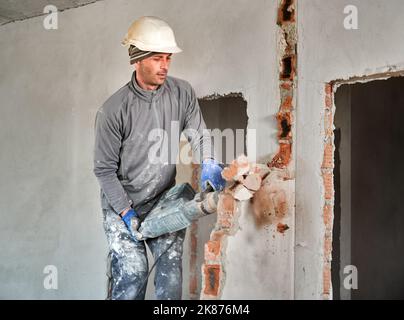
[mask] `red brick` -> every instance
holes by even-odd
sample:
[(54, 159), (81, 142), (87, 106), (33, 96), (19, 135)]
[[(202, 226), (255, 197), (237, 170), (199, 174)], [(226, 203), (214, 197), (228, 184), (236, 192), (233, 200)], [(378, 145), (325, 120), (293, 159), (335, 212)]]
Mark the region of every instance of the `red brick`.
[(217, 296), (219, 289), (221, 266), (217, 264), (212, 265), (206, 264), (205, 264), (203, 268), (204, 268), (204, 283), (205, 285), (204, 290), (204, 294), (208, 295)]
[(197, 293), (197, 242), (197, 238), (198, 226), (197, 222), (193, 222), (191, 226), (190, 241), (191, 241), (190, 252), (190, 264), (189, 262), (190, 270), (190, 282), (189, 286), (190, 294), (192, 295), (196, 295)]
[(200, 165), (192, 163), (192, 169), (191, 186), (192, 186), (194, 190), (199, 190), (199, 187)]
[(331, 282), (331, 269), (328, 263), (327, 262), (324, 266), (323, 271), (323, 294), (330, 294)]
[(197, 258), (197, 254), (195, 253), (191, 253), (190, 256), (190, 270), (191, 268), (190, 272), (194, 272), (196, 267)]
[(326, 84), (325, 88), (325, 92), (327, 95), (331, 95), (333, 90), (332, 85), (330, 84)]
[(197, 293), (197, 285), (198, 283), (196, 274), (192, 274), (194, 275), (191, 275), (189, 283), (189, 290), (191, 295), (196, 295)]
[(209, 240), (205, 245), (205, 260), (209, 260), (213, 261), (218, 259), (220, 255), (220, 251), (221, 245), (220, 241), (215, 241)]
[(197, 237), (198, 227), (197, 222), (193, 222), (191, 226), (191, 238), (190, 236), (191, 244), (191, 250), (192, 252), (196, 252), (197, 248)]
[(324, 225), (329, 228), (332, 224), (333, 214), (333, 210), (332, 206), (328, 205), (325, 205), (323, 209), (323, 217)]
[(222, 177), (227, 181), (232, 181), (235, 176), (237, 175), (238, 169), (237, 163), (234, 159), (231, 164), (222, 171)]
[(231, 194), (227, 193), (222, 193), (219, 197), (218, 210), (217, 208), (218, 213), (219, 211), (224, 213), (233, 214), (234, 208), (234, 200)]
[(284, 143), (280, 143), (280, 145), (279, 150), (277, 156), (276, 154), (270, 163), (269, 162), (269, 167), (284, 168), (289, 164), (291, 156), (291, 144)]
[(333, 146), (331, 142), (327, 143), (326, 143), (324, 147), (324, 154), (323, 159), (322, 168), (326, 168), (331, 169), (333, 168), (334, 158), (334, 150)]
[(219, 199), (217, 211), (217, 217), (218, 215), (217, 222), (219, 227), (222, 228), (229, 228), (232, 226), (234, 207), (234, 203), (235, 201), (231, 195), (227, 193), (222, 193), (219, 197)]
[(332, 106), (332, 99), (330, 95), (326, 95), (325, 100), (325, 105), (327, 108), (331, 108)]
[(325, 199), (327, 200), (331, 200), (333, 196), (333, 174), (331, 173), (326, 172), (324, 173), (323, 174), (323, 180), (325, 192)]
[(332, 238), (330, 237), (325, 237), (324, 242), (324, 255), (328, 261), (331, 257), (332, 247)]
[(222, 230), (216, 230), (212, 232), (210, 238), (213, 241), (222, 241), (223, 237), (227, 234)]
[(285, 110), (289, 110), (292, 109), (292, 105), (293, 97), (291, 96), (286, 96), (283, 100), (281, 105), (281, 109), (287, 111)]

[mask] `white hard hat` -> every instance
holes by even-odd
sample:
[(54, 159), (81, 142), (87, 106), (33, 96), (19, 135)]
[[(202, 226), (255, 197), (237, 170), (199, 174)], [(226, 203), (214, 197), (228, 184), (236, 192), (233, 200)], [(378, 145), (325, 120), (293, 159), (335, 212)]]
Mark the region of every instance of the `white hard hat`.
[(133, 22), (128, 31), (121, 45), (128, 46), (133, 45), (143, 51), (147, 51), (167, 53), (177, 53), (182, 51), (177, 45), (173, 31), (169, 25), (163, 20), (159, 18), (150, 16), (144, 16)]

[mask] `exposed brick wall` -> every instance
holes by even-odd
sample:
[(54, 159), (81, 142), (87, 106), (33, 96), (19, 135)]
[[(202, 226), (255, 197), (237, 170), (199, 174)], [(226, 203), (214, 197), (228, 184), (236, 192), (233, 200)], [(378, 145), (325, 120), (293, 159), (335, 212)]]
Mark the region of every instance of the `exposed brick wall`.
[[(190, 231), (190, 266), (189, 291), (191, 300), (195, 300), (199, 298), (198, 279), (198, 275), (199, 271), (197, 267), (197, 246), (198, 222), (196, 221), (192, 223)], [(199, 178), (200, 166), (196, 164), (192, 164), (193, 171), (192, 172), (191, 184), (194, 190), (199, 190)]]
[(205, 282), (203, 294), (215, 297), (218, 295), (219, 289), (219, 280), (221, 276), (221, 265), (219, 264), (205, 264), (204, 267), (204, 276)]
[(334, 194), (333, 176), (334, 160), (334, 151), (333, 118), (333, 87), (331, 84), (327, 84), (325, 88), (325, 99), (324, 122), (324, 151), (321, 169), (323, 181), (324, 193), (323, 218), (325, 229), (324, 235), (323, 254), (323, 292), (322, 290), (323, 299), (330, 299), (332, 296), (331, 271), (332, 249), (333, 210)]
[(189, 288), (190, 300), (194, 300), (198, 299), (198, 287), (197, 254), (197, 242), (198, 224), (197, 222), (193, 222), (191, 226), (190, 233), (190, 271)]
[(225, 279), (225, 271), (224, 258), (226, 247), (226, 238), (230, 235), (234, 234), (235, 230), (235, 225), (236, 219), (234, 215), (236, 208), (236, 200), (234, 200), (233, 196), (225, 192), (223, 192), (219, 197), (219, 201), (217, 211), (218, 216), (216, 225), (210, 236), (210, 240), (205, 245), (205, 251), (204, 255), (205, 259), (205, 263), (202, 267), (202, 286), (201, 299), (220, 299), (221, 293)]
[(281, 101), (279, 110), (277, 114), (279, 150), (268, 166), (282, 169), (287, 167), (291, 161), (293, 137), (292, 138), (293, 113), (295, 96), (294, 92), (296, 85), (297, 59), (297, 37), (295, 13), (295, 0), (281, 0), (279, 5), (277, 23), (279, 27), (279, 42), (278, 40), (279, 64), (280, 68), (279, 73), (279, 85)]
[[(277, 23), (279, 27), (278, 47), (279, 73), (280, 107), (276, 116), (278, 125), (278, 135), (279, 149), (277, 153), (267, 165), (271, 168), (285, 172), (276, 174), (284, 182), (291, 179), (288, 166), (291, 164), (292, 152), (294, 117), (294, 112), (297, 66), (297, 39), (295, 5), (296, 0), (279, 0)], [(224, 192), (219, 196), (218, 215), (216, 225), (210, 236), (210, 240), (205, 245), (205, 262), (202, 268), (202, 284), (201, 299), (220, 299), (225, 281), (225, 258), (227, 238), (236, 232), (238, 220), (238, 203), (231, 194)], [(275, 212), (281, 212), (283, 217), (277, 217), (277, 222), (286, 215), (289, 207), (294, 207), (294, 203), (286, 203), (282, 206), (274, 204)], [(286, 194), (294, 192), (288, 187), (284, 191), (282, 183), (280, 195), (285, 195), (276, 200), (281, 203), (286, 202)], [(283, 233), (290, 228), (286, 224), (278, 223), (277, 228), (278, 232)], [(270, 190), (267, 185), (265, 190)], [(265, 222), (270, 224), (271, 220)]]

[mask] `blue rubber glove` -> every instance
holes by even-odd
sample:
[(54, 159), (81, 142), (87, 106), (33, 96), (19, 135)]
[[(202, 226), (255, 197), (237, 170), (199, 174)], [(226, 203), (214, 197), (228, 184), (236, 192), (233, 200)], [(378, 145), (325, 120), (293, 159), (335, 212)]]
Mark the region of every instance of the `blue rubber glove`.
[(139, 219), (138, 214), (133, 210), (135, 209), (131, 209), (122, 217), (121, 217), (126, 226), (131, 234), (136, 240), (137, 238), (138, 231), (137, 230), (139, 226)]
[(205, 192), (209, 185), (213, 188), (214, 191), (220, 191), (224, 189), (226, 182), (222, 177), (221, 172), (223, 171), (224, 165), (213, 159), (206, 159), (202, 161), (201, 180), (201, 190)]

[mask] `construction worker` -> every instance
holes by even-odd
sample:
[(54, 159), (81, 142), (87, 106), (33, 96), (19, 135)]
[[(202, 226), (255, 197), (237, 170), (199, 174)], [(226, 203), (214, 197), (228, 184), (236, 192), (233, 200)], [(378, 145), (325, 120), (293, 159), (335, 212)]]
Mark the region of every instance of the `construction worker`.
[(224, 188), (224, 181), (221, 176), (222, 166), (215, 158), (210, 136), (201, 113), (194, 90), (188, 82), (167, 75), (172, 55), (181, 51), (176, 42), (173, 31), (165, 21), (155, 17), (141, 17), (131, 25), (122, 44), (128, 47), (130, 62), (135, 68), (130, 81), (111, 96), (97, 112), (95, 123), (94, 173), (100, 183), (104, 225), (109, 246), (111, 261), (111, 299), (144, 299), (149, 268), (145, 244), (149, 247), (156, 261), (156, 272), (154, 281), (157, 299), (182, 299), (182, 258), (185, 229), (142, 241), (137, 240), (132, 234), (134, 217), (142, 220), (167, 192), (175, 185), (176, 164), (165, 161), (155, 161), (152, 150), (156, 150), (156, 141), (148, 137), (151, 131), (162, 130), (171, 137), (158, 140), (162, 147), (157, 151), (164, 153), (163, 145), (168, 143), (169, 151), (176, 153), (181, 133), (184, 133), (191, 145), (195, 157), (201, 164), (201, 185), (203, 190), (210, 184), (216, 192)]

